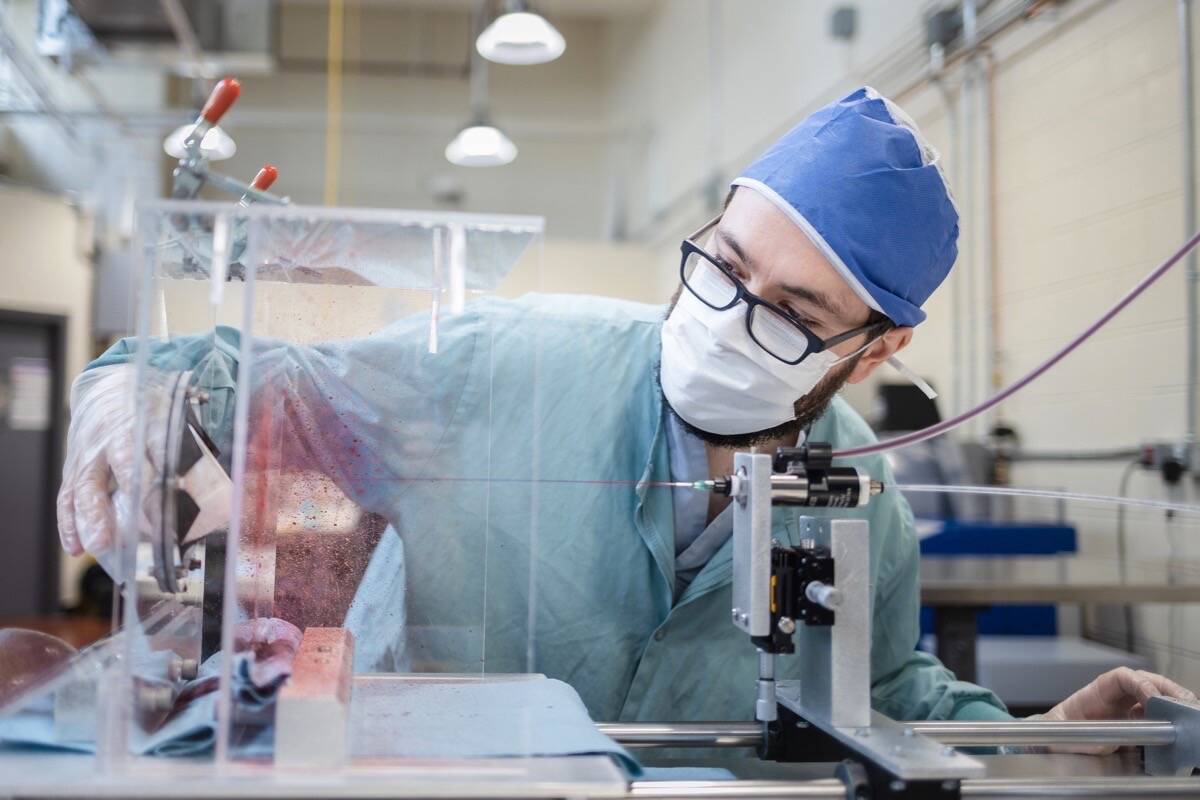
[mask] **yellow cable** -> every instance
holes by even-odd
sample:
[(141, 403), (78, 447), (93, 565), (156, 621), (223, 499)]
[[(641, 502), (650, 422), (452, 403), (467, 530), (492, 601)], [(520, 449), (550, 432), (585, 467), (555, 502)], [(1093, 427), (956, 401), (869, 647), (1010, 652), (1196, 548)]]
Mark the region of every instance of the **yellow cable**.
[(342, 72), (344, 21), (343, 0), (329, 0), (328, 40), (327, 45), (327, 85), (326, 108), (324, 205), (335, 206), (338, 201), (341, 147), (342, 85)]

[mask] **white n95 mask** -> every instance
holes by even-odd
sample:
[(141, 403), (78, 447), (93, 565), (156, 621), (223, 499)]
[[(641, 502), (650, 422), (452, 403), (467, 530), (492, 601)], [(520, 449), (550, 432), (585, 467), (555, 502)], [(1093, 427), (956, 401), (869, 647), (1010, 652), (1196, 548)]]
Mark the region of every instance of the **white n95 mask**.
[(699, 430), (718, 435), (739, 435), (766, 430), (795, 419), (794, 403), (812, 390), (831, 369), (845, 359), (828, 350), (811, 354), (798, 364), (787, 365), (760, 347), (749, 335), (745, 319), (747, 307), (743, 301), (721, 312), (708, 307), (685, 288), (662, 328), (660, 380), (667, 401), (681, 418)]

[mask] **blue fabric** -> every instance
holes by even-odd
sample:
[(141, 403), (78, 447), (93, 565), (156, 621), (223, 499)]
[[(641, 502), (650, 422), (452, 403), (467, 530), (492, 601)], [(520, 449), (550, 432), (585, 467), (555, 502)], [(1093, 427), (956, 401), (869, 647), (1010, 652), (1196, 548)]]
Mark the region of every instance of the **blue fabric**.
[[(664, 308), (590, 297), (532, 295), (516, 300), (480, 299), (440, 321), (438, 353), (428, 353), (429, 315), (408, 317), (369, 337), (308, 346), (261, 340), (253, 346), (255, 403), (273, 400), (280, 442), (297, 447), (361, 506), (388, 518), (403, 541), (406, 624), (401, 634), (390, 623), (372, 631), (375, 614), (365, 615), (359, 636), (405, 637), (379, 645), (408, 655), (414, 669), (540, 673), (571, 684), (595, 721), (753, 719), (758, 653), (730, 622), (732, 549), (727, 537), (678, 596), (672, 492), (651, 485), (671, 477), (662, 398), (656, 379)], [(934, 657), (915, 651), (918, 635), (918, 548), (913, 518), (902, 496), (892, 490), (855, 509), (803, 509), (805, 515), (865, 517), (871, 524), (872, 701), (875, 708), (897, 719), (1006, 717), (1001, 701), (981, 687), (957, 681)], [(155, 345), (150, 361), (179, 369), (200, 361), (222, 382), (237, 372), (236, 332), (219, 328), (214, 336), (186, 337)], [(838, 398), (810, 430), (811, 439), (848, 447), (874, 441), (868, 426)], [(801, 537), (797, 509), (779, 508), (774, 515), (775, 539), (795, 545)], [(397, 574), (370, 569), (359, 595), (395, 596)], [(890, 486), (893, 474), (882, 456), (852, 461)], [(801, 679), (799, 658), (784, 656), (777, 667), (780, 679)], [(128, 362), (134, 347), (129, 342), (116, 345), (98, 363)], [(220, 441), (230, 441), (231, 413), (211, 432)]]
[[(393, 685), (368, 680), (354, 685), (352, 704), (353, 753), (358, 757), (443, 758), (484, 758), (609, 755), (633, 778), (642, 777), (641, 765), (617, 743), (598, 732), (577, 693), (563, 682), (541, 678), (495, 682), (424, 682), (396, 691)], [(135, 729), (132, 750), (139, 755), (194, 756), (211, 752), (216, 736), (215, 710), (217, 694), (214, 690), (193, 700), (155, 731), (147, 733)], [(14, 716), (0, 718), (0, 744), (93, 752), (94, 742), (64, 741), (55, 734), (51, 696)], [(257, 688), (249, 681), (248, 660), (239, 659), (234, 675), (239, 707), (248, 712), (257, 712), (273, 704), (278, 686)], [(233, 750), (238, 757), (269, 757), (273, 751), (273, 726), (240, 727), (234, 733)], [(202, 665), (198, 681), (213, 677), (219, 669), (219, 653)]]
[(736, 775), (728, 769), (714, 767), (643, 767), (640, 779), (644, 781), (695, 781), (736, 780)]
[[(214, 690), (201, 695), (177, 709), (153, 731), (145, 731), (136, 725), (131, 726), (130, 750), (137, 755), (172, 756), (191, 756), (209, 752), (214, 745), (216, 733), (215, 711), (218, 693)], [(96, 742), (64, 739), (55, 726), (53, 695), (47, 694), (12, 716), (0, 717), (0, 744), (38, 747), (83, 752), (94, 752)], [(272, 705), (279, 684), (267, 687), (255, 687), (249, 678), (249, 661), (239, 657), (234, 669), (235, 697), (240, 707), (248, 712), (256, 712)], [(270, 732), (256, 729), (247, 732), (242, 741), (237, 742), (238, 752), (244, 755), (270, 753)], [(187, 686), (194, 686), (213, 679), (219, 673), (219, 653), (209, 658), (199, 669), (197, 678)], [(153, 654), (164, 661), (171, 655), (167, 651)]]
[(926, 318), (920, 307), (947, 275), (957, 256), (958, 215), (939, 168), (923, 161), (921, 148), (912, 132), (900, 124), (882, 98), (865, 86), (812, 114), (785, 135), (743, 171), (734, 184), (766, 189), (765, 194), (808, 231), (837, 268), (839, 261), (886, 316), (899, 325), (914, 326)]
[[(1052, 555), (1077, 552), (1077, 534), (1074, 526), (1045, 523), (997, 523), (951, 520), (944, 522), (942, 530), (921, 540), (920, 547), (923, 557), (970, 555)], [(1023, 604), (997, 606), (979, 611), (978, 618), (979, 634), (984, 635), (1030, 635), (1057, 636), (1057, 614), (1054, 605)], [(933, 632), (933, 609), (923, 608), (921, 618), (922, 636)]]
[(982, 522), (950, 520), (944, 523), (941, 530), (920, 540), (920, 549), (923, 556), (992, 555), (1054, 555), (1077, 552), (1077, 533), (1074, 526), (1046, 523), (1000, 522)]
[(641, 766), (625, 749), (598, 731), (577, 693), (564, 682), (539, 677), (495, 682), (422, 682), (398, 692), (386, 682), (365, 681), (353, 687), (353, 751), (358, 757), (452, 758), (475, 758), (610, 755), (633, 777), (641, 777)]

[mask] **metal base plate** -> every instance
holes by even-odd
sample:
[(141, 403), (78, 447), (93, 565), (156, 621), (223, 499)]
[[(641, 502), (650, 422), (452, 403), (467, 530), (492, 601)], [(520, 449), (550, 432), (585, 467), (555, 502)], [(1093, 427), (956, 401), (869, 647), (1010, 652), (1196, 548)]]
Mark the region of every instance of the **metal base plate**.
[(1191, 775), (1194, 768), (1200, 767), (1200, 704), (1193, 704), (1162, 696), (1148, 698), (1145, 707), (1145, 715), (1147, 719), (1162, 720), (1174, 723), (1176, 734), (1175, 742), (1168, 745), (1145, 747), (1146, 774), (1157, 776)]
[(802, 703), (799, 681), (783, 681), (778, 683), (776, 694), (780, 704), (834, 738), (847, 748), (860, 754), (863, 760), (873, 763), (903, 780), (918, 781), (964, 779), (984, 776), (985, 770), (983, 763), (928, 738), (911, 733), (901, 724), (877, 712), (872, 712), (871, 723), (868, 727), (848, 728), (836, 727)]

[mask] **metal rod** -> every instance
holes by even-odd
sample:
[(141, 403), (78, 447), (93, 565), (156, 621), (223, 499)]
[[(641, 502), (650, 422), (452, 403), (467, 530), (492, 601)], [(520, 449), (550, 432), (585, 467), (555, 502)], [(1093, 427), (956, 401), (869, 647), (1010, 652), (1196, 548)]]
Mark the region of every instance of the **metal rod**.
[[(1192, 778), (1167, 778), (1132, 776), (1085, 778), (971, 779), (960, 782), (961, 797), (998, 799), (1005, 798), (1088, 798), (1092, 800), (1115, 800), (1127, 798), (1162, 797), (1200, 797), (1200, 780)], [(791, 798), (846, 798), (846, 786), (833, 778), (808, 781), (632, 781), (627, 797), (666, 800), (670, 798)]]
[(1126, 460), (1141, 457), (1142, 449), (1138, 447), (1116, 448), (1092, 450), (1065, 450), (1061, 451), (1051, 450), (1016, 450), (1008, 454), (1008, 458), (1013, 461), (1047, 461), (1051, 462), (1066, 461), (1111, 461)]
[(160, 0), (160, 4), (183, 54), (186, 61), (193, 65), (193, 72), (207, 78), (214, 77), (212, 68), (204, 63), (204, 57), (203, 48), (186, 12), (179, 0)]
[(763, 739), (763, 729), (761, 723), (714, 722), (710, 723), (697, 722), (693, 723), (601, 723), (597, 725), (598, 731), (627, 747), (756, 747)]
[(1167, 797), (1200, 797), (1200, 781), (1192, 778), (1115, 777), (1051, 779), (1034, 778), (1028, 779), (975, 779), (963, 781), (961, 785), (961, 797), (988, 798), (995, 800), (1002, 798), (1085, 798), (1091, 800), (1114, 800), (1126, 798)]
[(35, 63), (30, 59), (16, 42), (7, 27), (3, 9), (0, 9), (0, 56), (5, 56), (24, 80), (29, 89), (36, 95), (45, 113), (54, 119), (64, 133), (76, 145), (81, 142), (80, 135), (72, 121), (61, 111)]
[[(1171, 722), (1140, 720), (1091, 721), (1056, 721), (1029, 720), (1009, 722), (923, 721), (905, 723), (910, 730), (949, 745), (970, 746), (1002, 745), (1115, 745), (1138, 746), (1168, 745), (1175, 741), (1175, 729)], [(598, 730), (623, 745), (633, 747), (755, 747), (763, 737), (760, 723), (744, 722), (675, 723), (602, 723), (597, 725)]]
[(1030, 720), (1009, 722), (923, 721), (905, 723), (910, 730), (949, 745), (987, 745), (1010, 744), (1033, 745), (1164, 745), (1173, 743), (1176, 737), (1174, 725), (1169, 722), (1136, 720), (1096, 721), (1053, 721)]
[(847, 796), (845, 784), (834, 778), (806, 781), (737, 780), (733, 781), (631, 781), (628, 797), (651, 798), (662, 800), (669, 798), (822, 798), (835, 798), (842, 800)]
[[(1191, 5), (1190, 0), (1179, 0), (1178, 6), (1182, 96), (1181, 101), (1183, 140), (1182, 170), (1185, 232), (1195, 229), (1197, 212), (1195, 149), (1195, 112), (1193, 76)], [(1200, 289), (1200, 273), (1197, 254), (1193, 252), (1187, 256), (1185, 285), (1187, 316), (1185, 419), (1188, 442), (1195, 442), (1197, 435), (1197, 394), (1200, 382), (1200, 313), (1197, 294)]]

